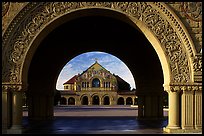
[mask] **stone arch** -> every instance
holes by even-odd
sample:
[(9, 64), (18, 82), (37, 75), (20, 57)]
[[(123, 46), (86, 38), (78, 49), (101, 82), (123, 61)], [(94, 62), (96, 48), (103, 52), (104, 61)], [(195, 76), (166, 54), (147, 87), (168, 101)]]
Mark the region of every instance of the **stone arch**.
[(102, 97), (103, 105), (110, 105), (110, 96), (106, 94), (107, 95), (105, 95)]
[(133, 99), (131, 97), (127, 97), (126, 100), (126, 105), (133, 105)]
[(89, 103), (89, 99), (87, 95), (82, 95), (80, 99), (81, 103), (81, 105), (88, 105)]
[(101, 102), (100, 98), (98, 94), (93, 94), (91, 97), (91, 101), (92, 105), (100, 105), (100, 100)]
[(117, 100), (117, 104), (120, 105), (124, 105), (125, 103), (125, 101), (123, 97), (119, 97)]
[(68, 105), (75, 105), (75, 98), (73, 97), (69, 97), (67, 101), (68, 101)]
[[(31, 3), (27, 4), (24, 8), (13, 21), (3, 36), (3, 82), (22, 83), (26, 83), (26, 79), (22, 79), (28, 75), (24, 69), (28, 67), (30, 58), (32, 58), (32, 55), (40, 41), (39, 36), (43, 38), (46, 35), (44, 29), (50, 25), (56, 25), (56, 23), (59, 25), (63, 23), (62, 18), (67, 15), (75, 12), (81, 10), (96, 8), (101, 9), (108, 10), (121, 13), (129, 18), (132, 22), (132, 24), (136, 25), (146, 36), (149, 41), (155, 45), (154, 47), (160, 59), (164, 73), (164, 84), (167, 84), (181, 82), (183, 83), (192, 82), (193, 74), (192, 75), (193, 67), (191, 57), (195, 56), (196, 50), (195, 50), (191, 39), (184, 26), (179, 19), (164, 3), (155, 2), (151, 3), (147, 2), (95, 2), (91, 3), (87, 2), (70, 2), (66, 3), (61, 2), (57, 3), (48, 3), (44, 4), (40, 3)], [(25, 16), (26, 11), (32, 11), (30, 16)], [(36, 37), (38, 37), (38, 41), (35, 41)], [(50, 33), (46, 29), (46, 33)], [(21, 24), (20, 27), (16, 24)]]

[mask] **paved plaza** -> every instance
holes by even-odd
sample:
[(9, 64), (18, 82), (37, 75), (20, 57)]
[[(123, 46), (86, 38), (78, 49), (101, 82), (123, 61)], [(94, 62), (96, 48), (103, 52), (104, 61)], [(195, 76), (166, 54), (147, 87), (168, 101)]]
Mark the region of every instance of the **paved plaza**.
[[(155, 119), (145, 120), (137, 118), (138, 114), (138, 110), (137, 106), (122, 106), (118, 105), (116, 106), (58, 106), (54, 107), (54, 116), (53, 120), (43, 121), (30, 121), (27, 117), (28, 114), (26, 109), (23, 113), (23, 126), (24, 130), (23, 133), (28, 134), (168, 134), (162, 131), (163, 127), (168, 126), (168, 109), (164, 109), (164, 118), (159, 119)], [(201, 133), (191, 133), (194, 134), (203, 134)]]
[[(75, 116), (80, 117), (93, 117), (105, 116), (105, 117), (109, 116), (122, 117), (122, 116), (129, 117), (137, 117), (138, 115), (138, 110), (137, 106), (130, 106), (119, 105), (115, 106), (58, 106), (54, 107), (54, 116), (67, 116), (71, 117)], [(168, 109), (164, 109), (164, 115), (165, 117), (168, 116)], [(27, 116), (28, 114), (26, 110), (23, 112), (23, 116)]]
[(158, 120), (137, 120), (138, 111), (136, 106), (122, 106), (116, 105), (118, 106), (58, 106), (54, 108), (54, 119), (50, 121), (29, 121), (27, 117), (28, 114), (26, 110), (23, 113), (24, 119), (24, 133), (29, 134), (68, 134), (139, 134), (143, 134), (154, 133), (159, 134), (163, 133), (162, 128), (167, 125), (167, 118), (168, 112), (166, 109), (164, 112), (165, 118)]

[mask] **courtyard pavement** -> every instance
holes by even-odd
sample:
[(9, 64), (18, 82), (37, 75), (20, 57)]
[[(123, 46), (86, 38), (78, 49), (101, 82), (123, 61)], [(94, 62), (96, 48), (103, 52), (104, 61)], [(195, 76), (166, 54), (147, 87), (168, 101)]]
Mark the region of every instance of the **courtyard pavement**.
[[(164, 109), (164, 118), (160, 119), (152, 120), (141, 120), (137, 118), (138, 114), (138, 108), (135, 106), (122, 106), (115, 106), (58, 106), (54, 107), (54, 119), (47, 121), (30, 121), (27, 117), (28, 114), (26, 110), (23, 113), (23, 122), (24, 134), (168, 134), (162, 131), (163, 127), (167, 126), (168, 122), (168, 109)], [(203, 134), (201, 133), (192, 133), (195, 134)]]
[[(108, 106), (99, 106), (95, 105), (97, 106), (55, 106), (54, 109), (54, 116), (66, 116), (73, 117), (71, 116), (83, 117), (87, 116), (88, 117), (99, 116), (97, 117), (106, 116), (111, 116), (120, 117), (124, 116), (129, 117), (134, 117), (138, 116), (138, 110), (137, 106), (124, 105)], [(168, 109), (164, 109), (164, 116), (168, 116)], [(23, 112), (23, 116), (28, 116), (28, 114), (26, 110)]]

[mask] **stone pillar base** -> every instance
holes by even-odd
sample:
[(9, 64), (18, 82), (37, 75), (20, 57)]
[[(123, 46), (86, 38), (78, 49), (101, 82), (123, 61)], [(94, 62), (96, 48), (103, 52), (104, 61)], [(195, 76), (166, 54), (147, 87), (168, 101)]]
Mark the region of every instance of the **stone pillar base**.
[(2, 128), (2, 134), (7, 134), (7, 129), (6, 128)]
[(186, 133), (190, 134), (195, 133), (202, 133), (202, 129), (182, 129), (178, 127), (164, 127), (163, 130), (164, 132), (169, 133)]
[(7, 131), (7, 134), (22, 134), (22, 130), (23, 131), (21, 126), (12, 126), (10, 130), (9, 128)]
[(167, 127), (169, 126), (163, 128), (164, 133), (165, 132), (170, 133), (174, 133), (180, 131), (182, 129), (179, 127)]

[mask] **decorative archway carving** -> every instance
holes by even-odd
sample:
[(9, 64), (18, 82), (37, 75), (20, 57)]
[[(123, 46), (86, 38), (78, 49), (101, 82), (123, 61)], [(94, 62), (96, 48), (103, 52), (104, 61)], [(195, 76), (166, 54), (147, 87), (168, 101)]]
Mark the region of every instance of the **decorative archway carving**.
[[(193, 76), (192, 72), (195, 65), (201, 60), (194, 59), (196, 52), (192, 41), (185, 28), (181, 22), (165, 4), (158, 2), (52, 2), (46, 3), (42, 2), (38, 3), (33, 2), (27, 4), (22, 10), (13, 20), (9, 27), (7, 29), (3, 36), (3, 56), (2, 83), (22, 83), (22, 75), (23, 67), (28, 50), (32, 47), (32, 43), (40, 32), (53, 21), (65, 15), (73, 12), (79, 10), (94, 8), (99, 8), (103, 9), (116, 11), (121, 13), (137, 21), (142, 21), (152, 34), (158, 40), (163, 51), (167, 59), (169, 67), (170, 77), (169, 81), (172, 83), (184, 83), (193, 82)], [(202, 62), (201, 65), (202, 68)]]

